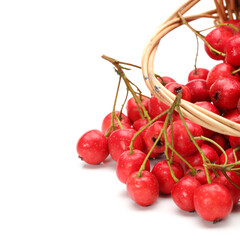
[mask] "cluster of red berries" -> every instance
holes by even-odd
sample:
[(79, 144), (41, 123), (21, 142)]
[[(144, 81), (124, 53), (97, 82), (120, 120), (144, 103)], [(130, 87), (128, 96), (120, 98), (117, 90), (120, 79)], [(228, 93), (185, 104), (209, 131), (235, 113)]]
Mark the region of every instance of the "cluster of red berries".
[[(104, 161), (109, 154), (116, 163), (116, 174), (118, 179), (125, 184), (129, 195), (138, 205), (147, 206), (152, 204), (159, 198), (159, 194), (170, 194), (175, 204), (184, 211), (194, 211), (205, 220), (215, 222), (224, 218), (232, 211), (233, 206), (239, 202), (240, 196), (240, 137), (227, 136), (202, 127), (182, 116), (179, 106), (179, 101), (183, 99), (240, 124), (239, 102), (240, 96), (240, 85), (238, 71), (240, 64), (240, 34), (238, 34), (239, 21), (234, 20), (213, 29), (205, 38), (205, 48), (208, 55), (215, 60), (224, 60), (210, 70), (202, 68), (196, 68), (188, 74), (188, 84), (180, 84), (170, 77), (156, 77), (169, 90), (177, 96), (173, 105), (169, 107), (152, 94), (148, 97), (138, 93), (131, 92), (133, 96), (126, 103), (126, 115), (119, 111), (114, 111), (110, 113), (102, 120), (102, 130), (91, 130), (82, 135), (77, 144), (77, 152), (80, 158), (90, 164), (98, 164)], [(125, 83), (128, 81), (119, 62), (113, 60), (112, 62), (118, 70), (118, 74), (124, 79)], [(160, 159), (152, 166), (151, 159)], [(126, 87), (130, 88), (129, 81)]]
[[(208, 55), (213, 59), (217, 60), (221, 60), (224, 62), (217, 65), (212, 69), (207, 77), (207, 87), (210, 91), (211, 99), (213, 103), (222, 113), (227, 110), (231, 110), (235, 109), (239, 106), (240, 90), (240, 84), (239, 79), (238, 70), (240, 66), (240, 36), (239, 32), (240, 22), (239, 20), (229, 20), (222, 25), (214, 29), (206, 35), (205, 40), (205, 49)], [(213, 49), (209, 48), (207, 42)]]

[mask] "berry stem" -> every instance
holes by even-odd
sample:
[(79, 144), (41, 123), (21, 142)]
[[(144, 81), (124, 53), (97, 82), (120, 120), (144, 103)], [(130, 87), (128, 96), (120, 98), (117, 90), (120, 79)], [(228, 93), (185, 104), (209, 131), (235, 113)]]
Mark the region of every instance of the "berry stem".
[(115, 114), (116, 116), (115, 111), (116, 107), (117, 99), (119, 92), (121, 81), (122, 77), (121, 79), (121, 76), (119, 76), (119, 79), (116, 93), (113, 106), (112, 117), (111, 115), (112, 119), (112, 122), (113, 130), (117, 129), (116, 128), (114, 122)]
[[(171, 146), (174, 148), (173, 133), (173, 119), (171, 116), (170, 121), (171, 135), (171, 144), (172, 142)], [(172, 150), (171, 155), (171, 156), (169, 160), (171, 164), (173, 161), (173, 157), (174, 155)]]
[(228, 181), (238, 189), (240, 190), (240, 186), (238, 185), (233, 181), (232, 180), (226, 173), (225, 171), (221, 171)]
[(138, 86), (128, 79), (129, 83), (133, 85), (137, 90), (139, 95), (142, 96), (142, 92), (139, 88)]
[[(102, 58), (112, 63), (116, 68), (118, 73), (122, 78), (124, 81), (126, 85), (126, 86), (131, 93), (137, 105), (141, 119), (145, 119), (145, 116), (149, 122), (151, 120), (150, 117), (147, 112), (141, 101), (141, 100), (137, 95), (133, 89), (130, 83), (128, 78), (126, 76), (123, 70), (118, 61), (112, 58), (105, 55), (102, 55)], [(142, 110), (140, 109), (142, 108)], [(141, 105), (141, 108), (140, 107)]]
[(226, 54), (215, 49), (206, 41), (204, 36), (198, 31), (194, 29), (194, 28), (190, 26), (188, 22), (184, 19), (182, 15), (178, 12), (178, 14), (180, 18), (181, 19), (183, 24), (184, 24), (194, 32), (207, 46), (212, 53), (223, 56), (224, 56), (225, 58)]
[[(182, 94), (181, 92), (177, 94), (175, 99), (170, 108), (164, 123), (163, 129), (164, 128), (165, 145), (165, 152), (164, 150), (167, 160), (169, 160), (168, 153), (168, 147), (170, 144), (167, 139), (167, 131), (166, 131), (169, 120), (172, 119), (172, 115), (175, 109), (179, 104), (181, 100)], [(171, 137), (173, 141), (173, 134), (171, 130)]]
[(234, 168), (230, 170), (227, 171), (232, 171), (236, 173), (238, 175), (240, 175), (239, 170), (240, 172), (240, 168)]
[(115, 60), (117, 63), (126, 65), (131, 66), (136, 68), (141, 69), (141, 67), (137, 65), (125, 62)]
[(196, 173), (196, 171), (189, 162), (184, 159), (169, 143), (169, 146), (168, 146), (174, 154), (175, 154), (188, 166), (191, 170), (193, 175), (197, 174)]
[[(113, 59), (116, 63), (130, 66), (140, 69), (142, 69), (142, 67), (137, 65), (125, 62), (119, 61), (115, 59)], [(164, 82), (161, 76), (157, 74), (153, 74), (156, 76), (154, 77), (159, 77), (163, 82), (164, 84)], [(107, 56), (104, 55), (101, 57), (105, 58)], [(129, 69), (128, 69), (126, 70), (131, 70)], [(121, 67), (123, 68), (122, 65)]]
[[(167, 139), (167, 128), (169, 120), (171, 124), (171, 122), (173, 113), (176, 107), (179, 106), (181, 100), (182, 94), (181, 92), (177, 94), (175, 99), (173, 103), (170, 108), (164, 123), (163, 129), (165, 142), (165, 149), (164, 151), (169, 168), (170, 172), (172, 177), (175, 182), (178, 182), (179, 180), (175, 175), (175, 174), (171, 166), (171, 163), (168, 154), (168, 149), (170, 145), (171, 145)], [(171, 130), (171, 134), (172, 142), (173, 144), (173, 134)], [(172, 155), (171, 160), (173, 157), (173, 152)], [(171, 147), (173, 148), (172, 145)]]
[[(170, 117), (171, 119), (174, 110), (177, 104), (179, 104), (179, 103), (181, 99), (181, 94), (178, 94), (175, 99), (172, 105), (169, 109), (164, 112), (164, 115), (167, 111), (167, 115), (165, 119), (163, 127), (160, 132), (156, 140), (155, 140), (153, 145), (149, 151), (142, 164), (137, 175), (137, 177), (141, 177), (141, 173), (145, 168), (146, 163), (151, 153), (162, 135), (164, 132), (164, 137), (166, 141), (166, 130), (168, 123)], [(178, 180), (175, 175), (170, 164), (169, 168), (172, 176), (175, 181), (177, 182)], [(159, 118), (159, 116), (158, 116), (155, 118)], [(166, 157), (168, 157), (167, 154)], [(162, 114), (163, 115), (163, 112)]]
[(177, 106), (177, 110), (182, 121), (191, 140), (193, 142), (195, 146), (198, 150), (202, 158), (203, 162), (203, 166), (205, 170), (207, 179), (208, 184), (209, 183), (211, 183), (211, 179), (206, 165), (208, 160), (203, 152), (196, 142), (196, 141), (192, 135), (187, 125), (181, 112), (180, 106)]
[(206, 164), (207, 168), (211, 169), (215, 169), (223, 171), (239, 171), (240, 169), (240, 168), (234, 168), (232, 167), (236, 166), (240, 164), (240, 161), (238, 161), (236, 162), (223, 165), (225, 164), (206, 163), (208, 164)]
[(224, 163), (226, 166), (227, 162), (227, 157), (226, 153), (222, 147), (213, 140), (209, 138), (202, 136), (198, 136), (200, 137), (195, 137), (193, 138), (197, 140), (198, 139), (204, 140), (202, 141), (207, 141), (213, 144), (219, 148), (222, 152), (224, 155), (225, 159), (225, 163)]
[(237, 69), (233, 71), (232, 72), (233, 76), (234, 75), (240, 71), (240, 68)]
[[(114, 119), (116, 116), (115, 111), (117, 100), (118, 95), (121, 81), (121, 76), (119, 76), (119, 79), (117, 89), (115, 96), (113, 107), (113, 109), (111, 115), (111, 125), (109, 129), (105, 135), (105, 137), (109, 137), (108, 136), (112, 130), (114, 130), (112, 131), (116, 130), (116, 128), (115, 124)], [(121, 129), (122, 127), (121, 123), (119, 125), (119, 122), (121, 121), (118, 121), (119, 126), (120, 126)], [(118, 117), (117, 119), (119, 120)]]
[(162, 128), (158, 136), (153, 145), (147, 154), (138, 172), (137, 177), (140, 178), (141, 176), (142, 171), (145, 169), (145, 166), (148, 159), (151, 153), (159, 140), (162, 135), (163, 131), (163, 130)]
[(239, 29), (235, 26), (233, 24), (227, 23), (219, 23), (221, 24), (217, 24), (211, 27), (206, 28), (199, 31), (198, 32), (208, 31), (208, 30), (218, 27), (223, 26), (227, 26), (232, 28), (236, 31), (238, 32)]
[(219, 24), (218, 24), (214, 27), (226, 26), (230, 27), (237, 32), (239, 31), (239, 28), (233, 25), (234, 24), (226, 23), (221, 23)]
[(194, 74), (197, 74), (197, 63), (199, 48), (199, 43), (197, 34), (195, 34), (197, 42), (197, 49), (195, 58), (194, 69)]
[[(174, 174), (173, 170), (172, 172), (171, 164), (173, 160), (173, 154), (176, 154), (191, 170), (193, 175), (197, 174), (196, 173), (196, 170), (175, 150), (173, 146), (173, 134), (172, 119), (172, 115), (175, 108), (179, 108), (180, 100), (181, 102), (182, 92), (178, 93), (176, 97), (174, 102), (173, 103), (171, 108), (170, 108), (172, 112), (169, 112), (168, 116), (166, 117), (167, 122), (169, 120), (167, 119), (169, 116), (170, 120), (172, 145), (169, 142), (167, 138), (167, 135), (166, 130), (167, 124), (164, 129), (165, 143), (165, 154), (168, 162), (171, 163), (169, 165), (170, 171), (172, 176), (176, 183), (178, 180)], [(172, 152), (171, 155), (171, 159), (169, 159), (168, 152), (168, 148), (170, 148)]]
[(167, 163), (172, 177), (175, 182), (178, 182), (179, 180), (175, 175), (175, 174), (172, 168), (171, 164), (169, 160), (167, 160)]
[(119, 112), (119, 116), (117, 117), (121, 118), (121, 116), (122, 112), (127, 100), (128, 96), (129, 90), (127, 89), (125, 98), (121, 107), (121, 108)]
[(123, 130), (123, 127), (119, 118), (120, 117), (115, 115), (115, 119), (116, 119), (121, 130), (122, 128)]
[(237, 147), (233, 149), (233, 153), (235, 161), (236, 163), (238, 160), (236, 154), (236, 150), (237, 152), (240, 148), (240, 146)]
[(154, 118), (144, 126), (135, 133), (133, 137), (129, 146), (130, 150), (130, 154), (134, 153), (133, 152), (133, 145), (134, 141), (138, 135), (142, 132), (149, 126), (159, 118), (165, 114), (168, 113), (169, 110), (167, 110), (163, 112)]

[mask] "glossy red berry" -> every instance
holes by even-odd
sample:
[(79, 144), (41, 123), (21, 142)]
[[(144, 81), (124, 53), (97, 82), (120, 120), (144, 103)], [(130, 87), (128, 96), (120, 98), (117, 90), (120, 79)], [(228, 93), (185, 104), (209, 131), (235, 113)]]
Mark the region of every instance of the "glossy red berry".
[(199, 181), (195, 178), (192, 176), (188, 175), (183, 177), (174, 185), (174, 186), (171, 192), (171, 196), (175, 204), (181, 209), (185, 211), (194, 211), (195, 209), (193, 199), (193, 197), (195, 189), (201, 185)]
[(198, 79), (194, 79), (186, 84), (186, 86), (190, 89), (191, 95), (191, 102), (195, 103), (196, 102), (202, 101), (206, 101), (210, 102), (211, 100), (209, 90), (207, 87), (206, 82), (206, 80)]
[[(210, 136), (210, 140), (211, 139), (223, 148), (223, 150), (226, 150), (228, 147), (228, 142), (224, 135), (220, 134), (215, 132), (214, 134)], [(214, 149), (215, 149), (215, 150), (219, 156), (223, 153), (222, 152), (221, 149), (214, 144), (210, 142), (206, 141), (205, 143), (210, 146)]]
[[(192, 171), (193, 170), (189, 169), (185, 172), (185, 175), (190, 175), (197, 179), (201, 184), (205, 184), (209, 182), (207, 182), (207, 177), (205, 167), (204, 169), (203, 165), (198, 165), (200, 166), (196, 166), (192, 167), (196, 170), (196, 174), (193, 175)], [(210, 176), (210, 180), (211, 178), (211, 174), (209, 170), (207, 170)]]
[(215, 65), (210, 71), (208, 75), (206, 80), (207, 88), (210, 89), (211, 85), (217, 80), (224, 78), (229, 78), (233, 80), (239, 81), (239, 75), (238, 73), (232, 74), (232, 73), (235, 69), (233, 66), (227, 63), (220, 63), (216, 65)]
[[(226, 42), (233, 36), (233, 33), (230, 32), (220, 27), (218, 27), (214, 29), (206, 35), (205, 40), (209, 43), (212, 48), (219, 51), (220, 52), (225, 53)], [(216, 53), (211, 51), (209, 47), (205, 44), (204, 43), (205, 50), (209, 57), (215, 60), (224, 60), (225, 57)]]
[[(224, 117), (234, 122), (239, 123), (240, 123), (240, 117), (239, 110), (237, 109), (232, 109), (234, 110), (227, 111), (223, 114), (223, 118)], [(226, 136), (226, 138), (228, 138), (231, 148), (233, 148), (233, 149), (240, 146), (240, 137), (232, 136)], [(239, 102), (240, 98), (238, 101), (238, 106), (239, 104)]]
[(138, 172), (138, 171), (132, 173), (128, 178), (127, 182), (126, 183), (128, 195), (139, 205), (143, 206), (147, 206), (151, 205), (158, 199), (159, 195), (159, 187), (158, 182), (156, 178), (151, 172), (143, 170), (140, 177), (137, 176)]
[[(220, 113), (218, 109), (210, 102), (206, 101), (198, 101), (200, 102), (195, 102), (195, 105), (199, 106), (205, 109), (218, 115), (220, 115)], [(211, 130), (206, 128), (202, 127), (203, 131), (203, 135), (206, 137), (208, 137), (208, 138), (214, 134), (214, 131)]]
[(170, 82), (172, 83), (168, 83), (165, 87), (167, 89), (171, 92), (176, 95), (180, 92), (182, 93), (182, 99), (186, 100), (187, 101), (191, 101), (191, 94), (190, 90), (186, 85), (180, 84), (176, 82)]
[[(101, 129), (103, 133), (103, 134), (107, 134), (106, 133), (109, 129), (112, 123), (112, 113), (110, 113), (106, 115), (102, 123)], [(120, 115), (119, 119), (122, 125), (122, 127), (128, 129), (126, 128), (131, 128), (131, 123), (129, 119), (125, 114), (121, 113), (121, 117)], [(116, 129), (120, 129), (118, 122), (115, 118), (114, 121), (114, 122)], [(119, 111), (116, 111), (115, 114), (117, 116), (119, 116)]]
[[(139, 119), (140, 117), (141, 119), (141, 116), (139, 112), (138, 106), (139, 105), (140, 111), (142, 111), (143, 114), (143, 112), (142, 108), (138, 102), (138, 104), (136, 103), (134, 98), (132, 97), (128, 100), (126, 108), (127, 110), (127, 115), (130, 120), (132, 123)], [(147, 112), (148, 110), (148, 105), (149, 99), (146, 97), (142, 96), (142, 104), (146, 110)]]
[[(149, 101), (149, 105), (148, 110), (149, 110), (149, 114), (151, 118), (152, 119), (156, 117), (165, 111), (169, 109), (169, 106), (165, 104), (156, 97), (154, 96), (152, 96)], [(163, 121), (165, 120), (167, 113), (163, 115), (157, 120)]]
[[(118, 129), (111, 133), (108, 139), (109, 152), (113, 160), (116, 161), (118, 160), (120, 156), (124, 151), (129, 150), (129, 146), (133, 137), (136, 132), (136, 130), (132, 129)], [(133, 148), (136, 149), (141, 150), (142, 152), (143, 148), (142, 137), (139, 135), (138, 135), (135, 140), (133, 144)]]
[(233, 204), (232, 196), (231, 195), (229, 191), (224, 185), (216, 183), (212, 183), (210, 184), (206, 184), (202, 185), (196, 189), (194, 193), (194, 197), (193, 197), (195, 209), (199, 216), (208, 221), (213, 221), (215, 222), (220, 220), (224, 218), (230, 214), (232, 210)]
[[(222, 152), (222, 156), (221, 154), (219, 160), (220, 162), (219, 163), (223, 165), (223, 164), (227, 163), (228, 164), (235, 163), (235, 161), (237, 160), (238, 162), (240, 159), (240, 151), (237, 151), (235, 152), (236, 156), (236, 160), (235, 159), (234, 155), (233, 150), (232, 148), (227, 148), (229, 149), (225, 150), (225, 152), (227, 156), (227, 160), (226, 162), (226, 158), (224, 154)], [(233, 168), (240, 168), (240, 163), (239, 165), (237, 165)], [(240, 171), (236, 171), (239, 173), (240, 173)]]
[(226, 49), (225, 47), (226, 54), (225, 61), (230, 64), (236, 67), (238, 67), (240, 64), (240, 35), (238, 34), (229, 39), (226, 44)]
[[(127, 180), (131, 173), (139, 170), (142, 164), (146, 157), (146, 154), (139, 150), (135, 149), (132, 154), (130, 154), (130, 150), (124, 151), (120, 156), (117, 162), (116, 169), (116, 174), (118, 178), (122, 183), (126, 183)], [(150, 171), (150, 163), (148, 159), (145, 166), (145, 170)]]
[[(212, 163), (218, 164), (219, 162), (219, 157), (216, 151), (210, 146), (206, 144), (202, 144), (200, 147), (200, 148), (208, 160)], [(194, 167), (194, 166), (198, 166), (203, 164), (203, 160), (201, 155), (198, 150), (195, 154), (188, 156), (185, 157), (185, 159), (190, 165)]]
[(201, 79), (206, 80), (209, 72), (209, 70), (204, 68), (197, 68), (193, 70), (189, 73), (188, 78), (188, 82), (189, 82), (195, 79)]
[(218, 80), (214, 82), (210, 88), (210, 96), (213, 103), (220, 111), (229, 110), (237, 108), (238, 101), (240, 97), (240, 82), (233, 80), (229, 78), (224, 78)]
[(230, 136), (229, 139), (230, 145), (233, 149), (240, 146), (240, 137)]
[(143, 127), (148, 123), (148, 120), (146, 119), (141, 119), (141, 118), (137, 120), (133, 123), (132, 127), (133, 125), (133, 129), (135, 129), (137, 131), (141, 129)]
[[(181, 119), (173, 122), (173, 141), (175, 150), (181, 155), (184, 156), (188, 156), (194, 154), (197, 150), (196, 146), (194, 144), (190, 138), (186, 129)], [(203, 131), (201, 126), (189, 120), (186, 120), (186, 124), (189, 130), (193, 137), (199, 136), (203, 135)], [(170, 125), (167, 129), (167, 138), (170, 143), (172, 143), (171, 130), (171, 129)], [(196, 140), (196, 142), (200, 147), (203, 142), (202, 140), (201, 140)]]
[[(159, 183), (159, 189), (160, 193), (166, 194), (170, 194), (172, 189), (175, 184), (175, 181), (172, 176), (167, 162), (166, 160), (162, 160), (157, 163), (154, 166), (152, 170), (152, 172), (156, 177)], [(176, 177), (177, 178), (179, 179), (183, 177), (184, 173), (182, 168), (180, 164), (174, 162), (174, 163), (171, 164), (171, 166)]]
[(234, 109), (232, 110), (226, 111), (223, 113), (223, 117), (224, 117), (234, 122), (239, 123), (240, 123), (240, 114), (238, 110), (239, 109)]
[(169, 83), (172, 82), (176, 82), (173, 78), (165, 76), (161, 77), (162, 78), (158, 77), (157, 76), (157, 80), (164, 86)]
[[(240, 189), (239, 189), (235, 186), (220, 172), (220, 175), (216, 177), (212, 180), (213, 183), (217, 183), (222, 184), (227, 187), (230, 192), (232, 196), (233, 201), (233, 205), (237, 204), (240, 198)], [(226, 172), (226, 173), (231, 180), (238, 186), (240, 187), (240, 176), (233, 172)]]
[[(154, 144), (154, 143), (157, 139), (160, 133), (163, 128), (164, 122), (160, 121), (156, 121), (148, 127), (144, 133), (143, 138), (144, 152), (147, 154), (150, 150)], [(165, 148), (165, 143), (164, 134), (162, 134), (156, 145), (153, 149), (150, 155), (150, 158), (155, 158), (159, 156), (160, 154), (164, 152)]]
[(80, 158), (84, 161), (89, 164), (98, 164), (105, 160), (109, 154), (108, 147), (108, 141), (107, 139), (101, 131), (97, 130), (90, 130), (81, 136), (77, 144), (77, 152)]

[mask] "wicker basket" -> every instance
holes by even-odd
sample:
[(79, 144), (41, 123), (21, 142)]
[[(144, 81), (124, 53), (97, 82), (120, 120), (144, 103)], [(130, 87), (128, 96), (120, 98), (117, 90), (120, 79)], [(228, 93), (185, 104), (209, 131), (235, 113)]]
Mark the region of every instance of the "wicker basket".
[[(154, 61), (157, 49), (161, 39), (168, 33), (175, 29), (183, 24), (182, 20), (179, 16), (179, 13), (184, 16), (184, 19), (189, 22), (204, 18), (212, 18), (216, 22), (222, 22), (229, 19), (238, 19), (239, 17), (240, 0), (214, 0), (216, 9), (210, 10), (206, 12), (195, 15), (189, 16), (184, 15), (187, 11), (197, 4), (201, 0), (189, 0), (177, 9), (157, 30), (147, 45), (144, 51), (142, 59), (142, 66), (143, 76), (147, 86), (152, 93), (159, 99), (168, 105), (172, 104), (176, 96), (164, 87), (156, 78), (154, 72)], [(181, 100), (180, 106), (182, 114), (189, 119), (194, 122), (204, 127), (219, 133), (231, 136), (240, 136), (240, 125), (223, 117), (213, 113), (185, 100)]]

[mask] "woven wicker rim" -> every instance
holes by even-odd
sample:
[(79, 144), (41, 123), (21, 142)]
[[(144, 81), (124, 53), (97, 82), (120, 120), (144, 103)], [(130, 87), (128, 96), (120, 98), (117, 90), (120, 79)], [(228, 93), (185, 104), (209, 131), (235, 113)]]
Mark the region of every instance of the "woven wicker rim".
[[(212, 18), (217, 21), (221, 22), (228, 19), (233, 19), (237, 17), (239, 13), (238, 6), (240, 6), (240, 1), (232, 0), (228, 0), (224, 5), (223, 0), (214, 0), (217, 8), (206, 12), (195, 15), (189, 16), (185, 16), (184, 14), (201, 0), (188, 0), (173, 13), (164, 23), (160, 25), (155, 33), (150, 40), (145, 49), (143, 53), (142, 60), (142, 69), (143, 77), (147, 86), (151, 92), (153, 94), (160, 100), (166, 104), (170, 106), (173, 102), (176, 96), (164, 87), (156, 78), (154, 72), (154, 61), (157, 49), (160, 41), (165, 35), (183, 24), (178, 14), (184, 15), (184, 19), (188, 22), (203, 18)], [(212, 130), (221, 134), (232, 136), (236, 136), (240, 137), (240, 124), (234, 122), (225, 118), (200, 107), (190, 102), (181, 99), (180, 108), (182, 113), (185, 117), (198, 124), (208, 129)]]

